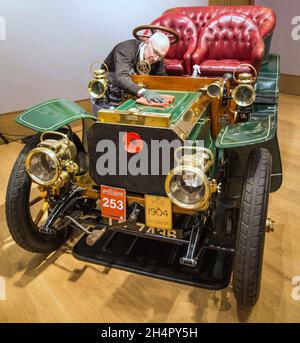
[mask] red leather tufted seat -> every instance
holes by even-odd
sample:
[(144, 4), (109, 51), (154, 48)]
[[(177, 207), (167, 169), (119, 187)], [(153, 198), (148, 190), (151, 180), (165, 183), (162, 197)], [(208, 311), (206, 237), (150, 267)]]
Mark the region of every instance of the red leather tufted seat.
[(235, 67), (242, 63), (252, 64), (258, 70), (264, 55), (264, 43), (257, 27), (247, 16), (240, 14), (233, 15), (224, 13), (208, 22), (201, 34), (198, 41), (198, 47), (192, 58), (192, 63), (200, 65), (201, 74), (207, 76), (221, 76), (227, 72), (233, 72)]
[(210, 20), (221, 14), (228, 13), (232, 15), (240, 13), (247, 16), (255, 23), (259, 30), (261, 35), (264, 39), (268, 36), (272, 34), (276, 24), (276, 16), (274, 12), (271, 8), (260, 6), (199, 6), (193, 7), (178, 7), (169, 9), (164, 12), (164, 14), (181, 14), (189, 17), (194, 23), (198, 31), (198, 35), (200, 35), (201, 31)]
[(191, 19), (183, 15), (179, 14), (166, 14), (154, 20), (151, 24), (154, 25), (159, 25), (163, 26), (168, 27), (178, 32), (180, 37), (179, 42), (171, 46), (164, 60), (165, 64), (166, 72), (170, 75), (178, 75), (191, 74), (191, 57), (196, 48), (197, 44), (197, 32), (196, 28)]
[[(231, 15), (239, 14), (243, 14), (250, 18), (254, 22), (258, 29), (261, 35), (264, 40), (265, 48), (265, 53), (264, 60), (268, 59), (269, 52), (272, 36), (272, 34), (276, 24), (276, 16), (274, 12), (271, 8), (260, 6), (196, 6), (192, 7), (178, 7), (169, 9), (164, 12), (164, 14), (181, 14), (189, 17), (194, 23), (196, 27), (198, 34), (199, 38), (207, 23), (216, 17), (222, 14), (227, 13)], [(198, 51), (196, 50), (195, 54), (197, 55)]]

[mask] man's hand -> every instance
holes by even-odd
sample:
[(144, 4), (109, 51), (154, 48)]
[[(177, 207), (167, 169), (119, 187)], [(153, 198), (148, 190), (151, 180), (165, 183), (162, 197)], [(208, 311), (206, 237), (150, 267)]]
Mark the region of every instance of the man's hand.
[(142, 97), (144, 97), (148, 102), (163, 103), (164, 101), (164, 100), (159, 94), (149, 90), (146, 90), (146, 91), (142, 93)]

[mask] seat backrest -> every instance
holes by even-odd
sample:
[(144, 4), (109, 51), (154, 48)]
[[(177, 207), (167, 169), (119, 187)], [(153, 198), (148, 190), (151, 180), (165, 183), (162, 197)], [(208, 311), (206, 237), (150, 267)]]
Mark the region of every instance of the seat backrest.
[(199, 36), (206, 25), (208, 21), (221, 14), (226, 13), (236, 14), (239, 13), (246, 15), (256, 24), (262, 37), (265, 38), (272, 33), (275, 27), (276, 23), (276, 16), (274, 12), (271, 8), (260, 6), (198, 6), (194, 7), (179, 7), (168, 9), (164, 13), (172, 14), (171, 13), (175, 14), (179, 13), (187, 16), (193, 21), (197, 29)]
[(197, 31), (193, 21), (189, 18), (181, 14), (166, 14), (154, 20), (151, 24), (156, 25), (164, 26), (172, 29), (176, 31), (179, 35), (179, 42), (171, 46), (166, 56), (167, 59), (175, 59), (182, 60), (187, 50), (189, 50), (193, 52), (196, 48), (197, 44)]
[(242, 14), (235, 14), (233, 15), (225, 13), (213, 19), (207, 23), (198, 40), (198, 47), (207, 47), (207, 59), (231, 59), (246, 60), (250, 61), (252, 58), (252, 53), (255, 43), (262, 39), (258, 29), (251, 19)]

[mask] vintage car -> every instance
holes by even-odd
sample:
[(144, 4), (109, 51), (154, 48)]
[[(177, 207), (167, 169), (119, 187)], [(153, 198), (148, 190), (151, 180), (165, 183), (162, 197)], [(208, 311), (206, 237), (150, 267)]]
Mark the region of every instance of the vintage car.
[[(261, 279), (265, 233), (273, 230), (274, 222), (267, 217), (269, 193), (278, 190), (282, 181), (282, 168), (276, 132), (277, 127), (279, 56), (271, 53), (260, 66), (259, 72), (251, 65), (239, 64), (233, 72), (218, 76), (200, 76), (195, 73), (191, 76), (153, 76), (142, 73), (132, 76), (133, 81), (162, 94), (174, 96), (175, 100), (163, 108), (138, 103), (136, 98), (124, 93), (121, 103), (99, 111), (98, 119), (70, 100), (62, 99), (52, 100), (29, 109), (18, 116), (17, 123), (38, 131), (25, 145), (14, 165), (7, 189), (6, 208), (8, 226), (12, 236), (19, 246), (34, 253), (48, 253), (57, 249), (67, 240), (74, 229), (83, 233), (73, 249), (73, 255), (80, 260), (193, 286), (216, 290), (227, 287), (233, 274), (233, 289), (238, 305), (253, 306), (259, 298)], [(108, 86), (107, 72), (103, 63), (93, 71), (94, 78), (89, 85), (90, 94), (105, 101)], [(77, 119), (82, 121), (82, 138), (75, 134), (69, 124)], [(154, 26), (145, 26), (138, 29), (157, 30)], [(135, 36), (139, 39), (146, 38), (135, 30)], [(176, 40), (176, 33), (169, 30)]]

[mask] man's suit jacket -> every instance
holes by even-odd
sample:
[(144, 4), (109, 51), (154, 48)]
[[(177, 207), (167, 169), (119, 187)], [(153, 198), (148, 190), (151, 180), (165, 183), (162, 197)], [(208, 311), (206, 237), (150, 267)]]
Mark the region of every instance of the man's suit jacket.
[[(139, 49), (142, 42), (135, 39), (131, 39), (120, 43), (115, 46), (104, 61), (108, 67), (109, 71), (114, 73), (114, 77), (113, 84), (118, 87), (133, 95), (136, 95), (138, 91), (142, 88), (132, 81), (130, 77), (130, 73), (132, 69), (136, 72), (136, 65), (139, 60)], [(165, 71), (164, 64), (163, 60), (156, 63), (151, 65), (151, 75), (167, 75)]]

